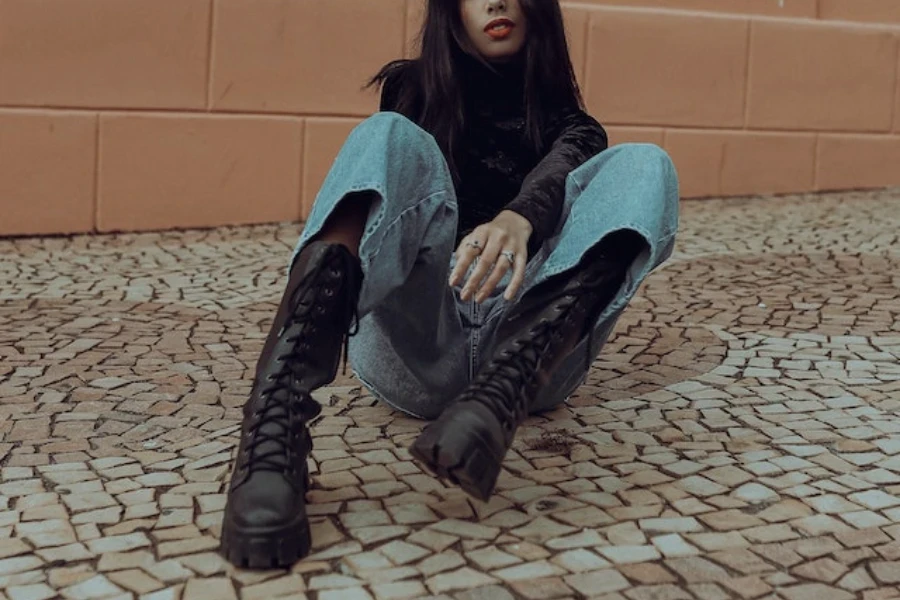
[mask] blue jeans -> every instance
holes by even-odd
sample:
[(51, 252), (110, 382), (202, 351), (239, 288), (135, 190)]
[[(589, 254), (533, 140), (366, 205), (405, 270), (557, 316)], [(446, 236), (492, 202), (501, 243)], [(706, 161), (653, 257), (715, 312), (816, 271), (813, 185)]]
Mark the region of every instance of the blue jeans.
[(575, 268), (582, 256), (611, 232), (630, 229), (646, 239), (646, 248), (631, 266), (621, 290), (597, 320), (592, 333), (580, 342), (536, 399), (534, 412), (544, 411), (563, 403), (585, 380), (589, 366), (599, 354), (617, 320), (645, 277), (672, 254), (678, 222), (678, 184), (675, 169), (666, 152), (650, 144), (618, 145), (599, 154), (567, 175), (564, 207), (556, 232), (527, 263), (525, 284), (511, 303), (502, 298), (509, 274), (483, 304), (460, 300), (461, 286), (451, 287), (448, 282), (454, 259), (457, 224), (457, 200), (447, 164), (433, 136), (402, 115), (381, 111), (362, 122), (349, 135), (322, 185), (293, 255), (297, 256), (346, 196), (353, 192), (375, 192), (359, 249), (364, 279), (359, 301), (360, 329), (349, 341), (349, 358), (354, 373), (379, 400), (412, 416), (435, 419), (476, 375), (494, 341), (492, 337), (505, 312), (527, 291), (551, 276)]

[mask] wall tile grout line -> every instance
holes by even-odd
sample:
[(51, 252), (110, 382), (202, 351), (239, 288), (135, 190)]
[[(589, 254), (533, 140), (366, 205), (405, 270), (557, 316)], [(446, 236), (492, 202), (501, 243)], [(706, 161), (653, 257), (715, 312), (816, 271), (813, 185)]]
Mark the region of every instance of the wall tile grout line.
[(209, 9), (210, 11), (208, 19), (207, 57), (206, 90), (206, 108), (207, 112), (211, 112), (213, 108), (212, 103), (213, 80), (214, 68), (214, 52), (215, 48), (214, 41), (215, 16), (216, 14), (217, 0), (209, 0), (210, 5)]
[[(66, 113), (83, 114), (94, 114), (99, 111), (109, 115), (129, 115), (165, 118), (212, 118), (239, 119), (244, 118), (264, 120), (306, 120), (310, 119), (333, 120), (347, 120), (362, 121), (376, 112), (364, 114), (326, 113), (247, 112), (232, 110), (224, 110), (209, 112), (197, 109), (140, 109), (93, 107), (59, 107), (0, 106), (0, 113), (31, 113), (54, 114)], [(850, 135), (877, 138), (889, 138), (900, 137), (900, 131), (845, 129), (802, 129), (771, 127), (762, 128), (724, 127), (691, 124), (685, 125), (665, 123), (651, 123), (620, 121), (603, 119), (601, 115), (595, 115), (605, 127), (644, 129), (663, 129), (679, 131), (695, 131), (729, 133), (803, 135), (827, 134), (832, 135)]]
[(754, 19), (748, 19), (746, 54), (744, 81), (744, 90), (743, 123), (743, 129), (747, 130), (749, 126), (750, 103), (751, 87), (752, 51), (753, 39)]
[(590, 11), (589, 10), (583, 26), (582, 58), (581, 71), (581, 81), (586, 85), (588, 73), (588, 61), (590, 54), (591, 17)]
[(408, 17), (411, 5), (410, 0), (406, 0), (403, 5), (404, 11), (402, 22), (402, 57), (406, 57), (411, 56), (412, 52), (409, 36), (409, 21)]
[(97, 111), (120, 114), (144, 114), (153, 116), (196, 117), (220, 117), (233, 118), (248, 117), (271, 118), (308, 118), (312, 117), (331, 118), (366, 118), (377, 112), (377, 102), (372, 112), (364, 113), (293, 112), (277, 111), (260, 111), (233, 109), (208, 110), (204, 108), (182, 108), (133, 107), (57, 105), (48, 104), (42, 105), (0, 104), (0, 112), (56, 113), (60, 112), (81, 113), (93, 113)]
[(900, 114), (897, 113), (900, 108), (900, 35), (895, 36), (895, 51), (894, 86), (894, 91), (892, 108), (891, 113), (891, 121), (889, 127), (889, 131), (896, 133), (900, 133)]
[(819, 161), (820, 155), (821, 135), (817, 133), (815, 139), (813, 162), (813, 175), (812, 188), (815, 192), (819, 190)]
[(307, 139), (307, 123), (306, 119), (302, 119), (300, 123), (300, 163), (298, 166), (298, 215), (302, 218), (306, 218), (305, 195), (304, 185), (306, 176), (307, 152), (308, 148)]
[[(589, 100), (591, 85), (592, 59), (591, 46), (590, 42), (594, 28), (594, 22), (596, 11), (588, 11), (585, 28), (586, 26), (585, 42), (583, 62), (584, 76), (582, 89), (581, 89), (585, 103), (587, 112), (590, 112), (589, 107), (590, 103)], [(604, 126), (608, 124), (603, 122), (602, 115), (595, 115)]]
[(99, 233), (100, 229), (100, 218), (101, 210), (100, 187), (101, 151), (101, 113), (97, 111), (95, 119), (95, 137), (94, 152), (95, 150), (94, 165), (93, 196), (93, 232)]

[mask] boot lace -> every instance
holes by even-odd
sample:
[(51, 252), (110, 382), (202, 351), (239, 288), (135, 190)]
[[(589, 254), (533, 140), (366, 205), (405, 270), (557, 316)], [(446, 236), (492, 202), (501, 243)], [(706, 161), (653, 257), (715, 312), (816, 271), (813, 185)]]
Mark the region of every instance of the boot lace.
[[(558, 318), (552, 320), (544, 319), (529, 330), (527, 335), (513, 342), (515, 348), (506, 350), (492, 360), (486, 368), (474, 381), (465, 400), (476, 401), (485, 405), (495, 414), (500, 417), (507, 431), (514, 429), (526, 417), (528, 390), (533, 384), (540, 368), (542, 359), (554, 339), (558, 336), (575, 301), (566, 304)], [(553, 300), (572, 294), (572, 290), (567, 290), (565, 294), (556, 295)]]
[[(259, 383), (266, 386), (259, 392), (264, 404), (254, 412), (254, 420), (249, 429), (250, 440), (246, 448), (248, 470), (263, 470), (279, 472), (289, 472), (297, 469), (290, 457), (295, 451), (297, 441), (306, 436), (303, 426), (321, 413), (321, 406), (310, 397), (310, 391), (299, 385), (304, 358), (311, 349), (308, 343), (299, 339), (313, 319), (323, 317), (327, 312), (326, 306), (336, 292), (323, 275), (326, 270), (334, 281), (343, 273), (346, 292), (338, 314), (340, 321), (346, 330), (352, 322), (352, 327), (342, 340), (344, 372), (346, 371), (348, 339), (359, 331), (358, 294), (360, 278), (352, 255), (343, 251), (331, 260), (323, 260), (317, 267), (306, 274), (293, 291), (290, 300), (291, 312), (280, 333), (281, 336), (295, 325), (301, 325), (294, 336), (286, 338), (291, 350), (275, 356), (275, 360), (281, 365), (279, 371)], [(269, 444), (264, 452), (259, 451), (263, 444)], [(311, 301), (303, 302), (311, 294)]]
[[(544, 359), (553, 343), (560, 337), (579, 299), (596, 290), (608, 281), (610, 273), (605, 270), (593, 270), (584, 274), (576, 287), (562, 290), (545, 299), (545, 307), (564, 299), (559, 305), (560, 313), (553, 320), (545, 318), (529, 330), (527, 335), (513, 342), (515, 349), (506, 350), (492, 360), (473, 382), (462, 401), (477, 401), (488, 407), (492, 412), (500, 417), (507, 432), (511, 431), (526, 418), (528, 411), (528, 392), (534, 383)], [(592, 322), (587, 327), (589, 334), (593, 332)], [(585, 368), (590, 368), (589, 362)]]

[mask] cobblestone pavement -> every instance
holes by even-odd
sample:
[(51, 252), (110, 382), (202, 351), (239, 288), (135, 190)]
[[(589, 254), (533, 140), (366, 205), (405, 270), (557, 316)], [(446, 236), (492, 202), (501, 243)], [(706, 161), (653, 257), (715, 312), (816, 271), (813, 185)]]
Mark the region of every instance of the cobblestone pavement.
[(279, 298), (296, 225), (231, 228), (200, 232), (5, 240), (0, 246), (0, 596), (12, 600), (123, 598), (207, 600), (290, 598), (337, 600), (414, 598), (491, 599), (605, 598), (611, 600), (767, 598), (830, 600), (900, 597), (900, 190), (874, 193), (685, 203), (677, 255), (646, 282), (590, 376), (568, 407), (529, 421), (520, 432), (491, 503), (477, 503), (420, 471), (406, 450), (423, 425), (378, 406), (354, 379), (342, 378), (316, 395), (327, 405), (314, 431), (313, 554), (290, 571), (256, 572), (233, 570), (216, 553), (228, 471), (254, 364)]

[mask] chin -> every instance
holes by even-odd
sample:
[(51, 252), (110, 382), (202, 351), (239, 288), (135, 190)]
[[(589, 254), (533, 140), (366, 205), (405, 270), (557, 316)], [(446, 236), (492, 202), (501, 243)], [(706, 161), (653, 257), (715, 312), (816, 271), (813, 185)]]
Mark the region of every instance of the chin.
[(513, 51), (503, 51), (495, 50), (494, 52), (490, 52), (483, 55), (487, 61), (505, 62), (513, 59), (520, 53), (521, 49)]

